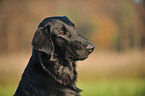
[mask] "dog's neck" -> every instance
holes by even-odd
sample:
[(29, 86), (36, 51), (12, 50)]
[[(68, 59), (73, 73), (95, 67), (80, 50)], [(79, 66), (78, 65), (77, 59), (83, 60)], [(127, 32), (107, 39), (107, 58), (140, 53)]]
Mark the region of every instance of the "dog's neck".
[[(44, 73), (48, 73), (49, 76), (55, 80), (53, 81), (56, 81), (61, 84), (67, 87), (69, 87), (76, 91), (80, 92), (82, 90), (78, 89), (75, 85), (75, 82), (77, 77), (76, 66), (75, 61), (69, 60), (64, 59), (60, 54), (59, 56), (56, 54), (52, 56), (54, 57), (52, 57), (49, 55), (45, 53), (35, 50), (33, 50), (32, 58), (35, 58), (35, 62), (40, 62), (38, 63), (42, 66), (40, 67), (46, 72)], [(49, 78), (49, 77), (45, 77), (48, 78)]]

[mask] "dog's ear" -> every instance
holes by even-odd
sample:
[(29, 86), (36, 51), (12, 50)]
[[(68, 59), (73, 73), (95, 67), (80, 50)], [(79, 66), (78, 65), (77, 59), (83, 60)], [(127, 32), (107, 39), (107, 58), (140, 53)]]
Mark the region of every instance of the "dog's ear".
[(38, 28), (35, 33), (33, 38), (32, 43), (33, 47), (38, 50), (46, 53), (52, 55), (54, 52), (54, 47), (51, 37), (51, 31), (50, 33), (51, 29), (51, 25), (52, 24), (48, 23), (43, 27), (38, 27)]

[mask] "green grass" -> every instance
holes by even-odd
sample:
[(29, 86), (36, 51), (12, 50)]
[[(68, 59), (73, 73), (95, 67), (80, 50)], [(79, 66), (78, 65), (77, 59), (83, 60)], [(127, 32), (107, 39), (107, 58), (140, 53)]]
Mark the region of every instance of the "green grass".
[[(81, 93), (82, 96), (145, 96), (145, 80), (128, 80), (122, 79), (124, 80), (95, 80), (97, 81), (93, 80), (80, 80), (77, 82), (77, 86), (83, 90)], [(0, 84), (0, 96), (12, 96), (14, 93), (17, 86), (17, 84), (16, 83), (12, 84), (11, 83), (9, 84)]]
[(107, 81), (103, 80), (104, 81), (98, 80), (100, 81), (79, 81), (78, 83), (79, 89), (80, 87), (83, 91), (81, 93), (82, 96), (145, 96), (145, 80), (105, 80)]

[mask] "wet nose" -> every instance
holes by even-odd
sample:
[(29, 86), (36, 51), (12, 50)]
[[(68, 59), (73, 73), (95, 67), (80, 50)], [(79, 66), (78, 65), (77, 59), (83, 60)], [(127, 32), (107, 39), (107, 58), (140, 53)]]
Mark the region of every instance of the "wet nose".
[(91, 44), (87, 46), (87, 49), (89, 53), (93, 52), (93, 51), (95, 47), (93, 44)]

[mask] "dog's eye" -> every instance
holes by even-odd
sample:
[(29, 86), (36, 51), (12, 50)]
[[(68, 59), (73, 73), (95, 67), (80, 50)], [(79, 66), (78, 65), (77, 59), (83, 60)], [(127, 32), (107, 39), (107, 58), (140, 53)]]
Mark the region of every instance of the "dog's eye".
[(59, 33), (62, 35), (64, 35), (64, 32)]
[(70, 32), (66, 31), (67, 32), (62, 31), (61, 30), (59, 34), (62, 35), (66, 35), (70, 37), (71, 36)]
[(65, 31), (66, 33), (66, 28), (63, 26), (59, 33), (59, 34), (64, 35), (66, 35)]
[(60, 33), (58, 34), (65, 35), (64, 31), (60, 31)]
[(71, 37), (70, 32), (67, 31), (65, 27), (62, 27), (62, 28), (59, 33), (61, 35), (65, 35), (70, 37), (70, 35)]

